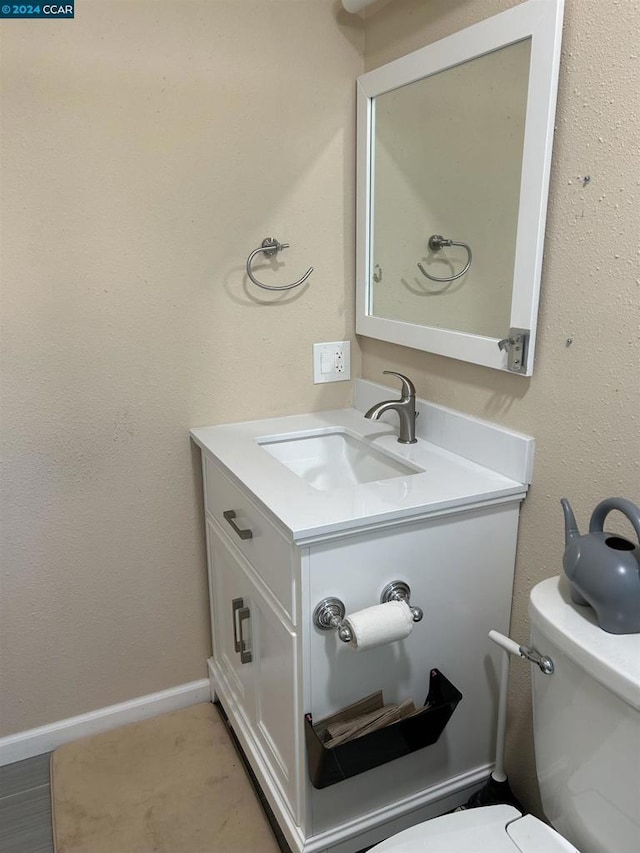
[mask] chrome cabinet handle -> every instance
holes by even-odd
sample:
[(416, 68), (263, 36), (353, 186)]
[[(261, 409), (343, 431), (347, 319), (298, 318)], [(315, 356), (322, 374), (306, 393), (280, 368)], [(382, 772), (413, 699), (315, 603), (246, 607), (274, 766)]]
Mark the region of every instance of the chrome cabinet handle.
[(239, 537), (240, 539), (244, 540), (252, 538), (254, 533), (249, 529), (242, 529), (238, 527), (234, 520), (236, 517), (236, 512), (233, 510), (223, 511), (223, 517), (230, 525)]
[(246, 644), (243, 637), (242, 623), (250, 618), (250, 611), (248, 607), (243, 607), (238, 612), (238, 616), (240, 640), (240, 656), (242, 665), (243, 664), (252, 662), (252, 656), (251, 652), (246, 651)]
[(237, 616), (236, 618), (237, 611), (244, 607), (244, 603), (242, 598), (237, 598), (232, 601), (233, 624), (234, 646), (235, 652), (241, 652), (241, 641), (238, 636), (237, 629)]

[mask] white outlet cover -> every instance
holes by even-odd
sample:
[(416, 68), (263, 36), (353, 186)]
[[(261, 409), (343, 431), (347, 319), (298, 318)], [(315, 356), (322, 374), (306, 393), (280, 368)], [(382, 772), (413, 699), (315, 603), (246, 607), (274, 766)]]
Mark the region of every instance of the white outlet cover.
[(341, 381), (346, 381), (350, 379), (350, 341), (314, 343), (313, 348), (314, 376), (314, 384)]

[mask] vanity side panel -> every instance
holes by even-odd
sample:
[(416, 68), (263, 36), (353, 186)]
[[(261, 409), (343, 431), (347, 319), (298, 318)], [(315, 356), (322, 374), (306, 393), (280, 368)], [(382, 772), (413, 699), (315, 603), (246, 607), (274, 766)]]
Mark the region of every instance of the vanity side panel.
[(463, 789), (475, 772), (487, 772), (495, 757), (495, 728), (500, 660), (487, 635), (492, 628), (508, 634), (519, 508), (516, 502), (456, 514), (311, 546), (309, 563), (310, 610), (327, 595), (342, 599), (348, 613), (379, 603), (381, 590), (392, 580), (404, 580), (411, 588), (411, 603), (424, 609), (424, 617), (407, 639), (360, 652), (340, 642), (335, 631), (324, 632), (311, 625), (309, 641), (309, 706), (304, 709), (317, 720), (380, 688), (387, 703), (411, 697), (418, 706), (425, 702), (431, 668), (438, 668), (464, 695), (437, 743), (322, 790), (311, 789), (312, 832), (315, 836), (371, 812), (417, 796), (428, 801), (430, 788), (439, 785)]

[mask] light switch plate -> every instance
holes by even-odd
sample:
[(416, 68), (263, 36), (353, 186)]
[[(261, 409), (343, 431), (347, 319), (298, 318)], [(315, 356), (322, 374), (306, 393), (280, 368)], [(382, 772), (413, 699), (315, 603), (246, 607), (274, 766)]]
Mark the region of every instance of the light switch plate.
[(315, 343), (313, 347), (314, 375), (314, 384), (350, 380), (350, 341)]

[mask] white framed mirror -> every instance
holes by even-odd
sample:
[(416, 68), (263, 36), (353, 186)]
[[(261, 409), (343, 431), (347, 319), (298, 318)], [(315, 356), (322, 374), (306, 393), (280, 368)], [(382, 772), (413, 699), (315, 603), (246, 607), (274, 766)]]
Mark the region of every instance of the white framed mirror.
[(563, 0), (531, 0), (361, 76), (358, 81), (357, 189), (357, 334), (527, 376), (532, 374), (560, 53)]

